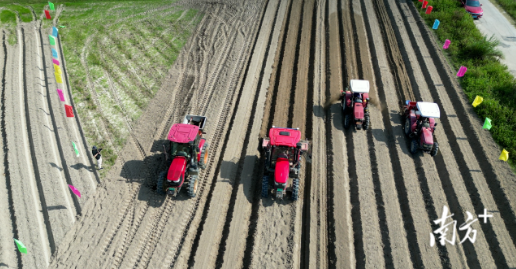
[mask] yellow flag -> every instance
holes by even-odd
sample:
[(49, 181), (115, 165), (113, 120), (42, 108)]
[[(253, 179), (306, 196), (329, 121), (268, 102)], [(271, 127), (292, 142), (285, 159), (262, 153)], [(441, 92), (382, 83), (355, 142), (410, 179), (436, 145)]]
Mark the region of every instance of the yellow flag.
[(484, 98), (480, 96), (476, 96), (476, 97), (472, 104), (473, 106), (474, 107), (475, 107), (482, 103), (483, 99)]
[(503, 149), (501, 154), (499, 158), (499, 160), (502, 160), (507, 162), (509, 158), (509, 152), (504, 149)]
[(60, 68), (61, 67), (55, 64), (53, 64), (54, 66), (55, 73), (63, 74), (62, 73)]
[(55, 75), (57, 83), (62, 83), (62, 78), (60, 73), (55, 73)]

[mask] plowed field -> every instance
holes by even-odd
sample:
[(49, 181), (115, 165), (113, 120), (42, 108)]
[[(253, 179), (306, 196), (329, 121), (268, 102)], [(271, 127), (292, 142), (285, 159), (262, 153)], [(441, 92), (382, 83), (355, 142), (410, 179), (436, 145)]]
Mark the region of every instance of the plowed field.
[[(90, 167), (92, 159), (87, 156), (78, 121), (64, 117), (59, 101), (48, 97), (54, 78), (51, 72), (51, 55), (41, 30), (36, 26), (20, 27), (21, 42), (14, 47), (9, 46), (4, 35), (0, 62), (3, 76), (1, 121), (4, 180), (0, 181), (0, 213), (1, 263), (14, 267), (53, 268), (436, 268), (516, 268), (516, 178), (507, 164), (497, 160), (500, 150), (472, 110), (442, 52), (411, 2), (390, 0), (303, 0), (185, 1), (183, 6), (197, 9), (205, 14), (157, 94), (132, 130), (132, 134), (114, 166), (100, 185)], [(189, 199), (184, 192), (175, 198), (156, 195), (154, 186), (159, 172), (166, 169), (162, 147), (171, 124), (182, 120), (185, 114), (207, 115), (208, 119), (205, 136), (210, 146), (208, 167), (199, 176), (201, 184), (197, 196)], [(312, 160), (302, 164), (300, 199), (296, 202), (260, 197), (264, 162), (259, 150), (260, 142), (271, 126), (299, 127), (304, 138), (310, 141)], [(420, 153), (412, 155), (402, 127), (401, 108), (406, 100), (421, 100), (438, 103), (442, 113), (434, 136), (441, 147), (436, 157)], [(342, 109), (338, 97), (350, 79), (368, 79), (371, 83), (371, 127), (367, 130), (344, 129)], [(440, 226), (433, 222), (441, 217), (445, 205), (458, 223), (456, 244), (430, 246), (430, 234)], [(471, 227), (476, 230), (476, 242), (471, 243), (459, 226), (468, 221), (467, 210), (476, 218), (485, 211), (494, 217), (474, 222)], [(70, 141), (79, 141), (82, 153), (75, 169), (45, 165), (79, 159), (63, 148)], [(12, 246), (11, 237), (27, 238), (32, 250), (26, 255), (18, 254)], [(89, 195), (87, 201), (70, 196), (66, 183), (79, 186)], [(57, 205), (67, 210), (53, 210)]]

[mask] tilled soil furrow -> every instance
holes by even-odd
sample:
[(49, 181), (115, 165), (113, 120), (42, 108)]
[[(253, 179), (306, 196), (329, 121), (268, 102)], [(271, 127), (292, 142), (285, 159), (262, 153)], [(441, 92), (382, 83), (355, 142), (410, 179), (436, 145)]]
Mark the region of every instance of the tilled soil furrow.
[[(411, 162), (409, 158), (405, 140), (402, 133), (398, 113), (400, 106), (396, 97), (393, 98), (392, 93), (385, 90), (396, 86), (390, 72), (388, 62), (385, 55), (385, 50), (383, 42), (380, 38), (380, 28), (376, 17), (373, 12), (374, 8), (370, 1), (362, 1), (362, 9), (367, 16), (365, 23), (370, 44), (370, 50), (372, 58), (378, 59), (378, 65), (373, 66), (375, 73), (375, 78), (380, 100), (386, 100), (381, 110), (383, 121), (385, 128), (386, 142), (388, 146), (394, 177), (396, 187), (405, 230), (407, 231), (407, 236), (412, 264), (416, 267), (423, 267), (438, 268), (442, 266), (436, 248), (427, 248), (428, 241), (426, 239), (431, 231), (430, 222), (424, 208), (420, 191), (414, 181), (415, 169), (407, 164)], [(395, 113), (392, 119), (389, 110), (389, 106)], [(397, 142), (397, 137), (401, 137), (401, 141)]]
[(21, 254), (13, 249), (12, 241), (11, 238), (20, 238), (17, 223), (17, 218), (14, 206), (12, 185), (9, 164), (9, 150), (7, 144), (7, 135), (5, 113), (6, 109), (5, 98), (6, 88), (7, 52), (7, 47), (5, 41), (6, 35), (4, 31), (2, 31), (2, 50), (0, 50), (1, 59), (2, 85), (2, 89), (0, 100), (2, 100), (1, 105), (0, 128), (2, 134), (1, 138), (2, 142), (2, 148), (0, 151), (3, 157), (3, 166), (0, 171), (5, 176), (5, 181), (0, 181), (0, 186), (2, 190), (0, 193), (1, 200), (0, 205), (0, 224), (2, 228), (0, 231), (0, 249), (2, 262), (8, 266), (22, 268), (22, 259)]

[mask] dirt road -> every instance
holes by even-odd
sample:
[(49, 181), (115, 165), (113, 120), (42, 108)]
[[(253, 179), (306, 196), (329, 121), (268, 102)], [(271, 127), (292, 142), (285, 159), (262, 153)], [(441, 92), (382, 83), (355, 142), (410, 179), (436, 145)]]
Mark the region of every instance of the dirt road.
[[(37, 26), (27, 25), (20, 29), (20, 45), (11, 48), (4, 40), (4, 50), (0, 53), (5, 81), (2, 93), (2, 119), (5, 182), (1, 182), (0, 216), (15, 216), (1, 219), (0, 240), (2, 249), (12, 249), (11, 237), (20, 237), (38, 251), (22, 257), (14, 251), (1, 252), (2, 262), (10, 266), (36, 267), (50, 262), (50, 268), (187, 268), (357, 268), (494, 268), (516, 267), (516, 216), (516, 177), (507, 165), (497, 160), (499, 150), (468, 103), (441, 51), (411, 2), (388, 0), (375, 1), (281, 0), (208, 2), (184, 0), (185, 6), (198, 9), (205, 14), (156, 96), (140, 119), (114, 167), (93, 194), (96, 178), (85, 168), (75, 169), (45, 165), (46, 159), (55, 164), (77, 160), (65, 149), (67, 141), (80, 137), (79, 122), (64, 118), (57, 99), (48, 99), (48, 92), (56, 86), (50, 68), (50, 54)], [(180, 121), (185, 114), (199, 114), (208, 116), (207, 139), (210, 144), (209, 165), (200, 178), (202, 184), (195, 199), (182, 194), (176, 199), (156, 195), (153, 187), (159, 172), (166, 169), (161, 147), (172, 123)], [(302, 164), (300, 199), (296, 202), (260, 198), (264, 163), (258, 150), (261, 139), (272, 125), (299, 128), (311, 145), (312, 160)], [(406, 99), (436, 102), (442, 111), (435, 135), (441, 150), (436, 157), (420, 154), (412, 155), (401, 125), (400, 109)], [(344, 129), (342, 110), (338, 97), (350, 79), (368, 79), (371, 83), (371, 127), (368, 131)], [(440, 227), (433, 222), (441, 217), (445, 205), (458, 223), (456, 244), (430, 246), (430, 234)], [(66, 184), (77, 179), (90, 197), (84, 202), (67, 193)], [(477, 231), (475, 243), (471, 243), (459, 226), (468, 221), (467, 211), (480, 220), (470, 226)], [(492, 218), (482, 219), (485, 208)], [(43, 71), (31, 67), (45, 65)], [(38, 78), (47, 82), (39, 87)], [(62, 205), (55, 211), (50, 207)], [(56, 145), (54, 152), (48, 145)]]

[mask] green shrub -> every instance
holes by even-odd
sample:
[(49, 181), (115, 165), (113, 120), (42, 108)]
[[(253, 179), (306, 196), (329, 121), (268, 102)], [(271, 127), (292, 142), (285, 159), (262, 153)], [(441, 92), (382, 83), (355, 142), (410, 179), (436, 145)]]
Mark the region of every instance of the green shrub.
[[(498, 58), (503, 55), (496, 48), (498, 41), (482, 35), (475, 25), (472, 18), (461, 5), (459, 1), (453, 0), (433, 0), (431, 4), (434, 8), (431, 14), (424, 14), (424, 10), (420, 10), (421, 15), (429, 27), (433, 25), (435, 18), (441, 21), (439, 28), (435, 32), (439, 40), (443, 42), (447, 39), (451, 40), (451, 45), (446, 52), (456, 70), (461, 66), (466, 66), (468, 70), (463, 78), (458, 79), (461, 85), (469, 99), (471, 103), (477, 95), (482, 96), (485, 101), (474, 109), (481, 119), (492, 118), (493, 126), (490, 131), (495, 141), (503, 148), (510, 152), (509, 162), (514, 170), (516, 165), (516, 82), (513, 75), (509, 72), (507, 66), (500, 63)], [(511, 2), (516, 16), (516, 0), (496, 0), (500, 2), (504, 1)], [(421, 4), (416, 0), (412, 1), (418, 8)]]

